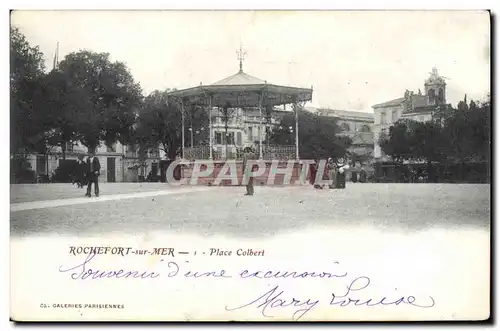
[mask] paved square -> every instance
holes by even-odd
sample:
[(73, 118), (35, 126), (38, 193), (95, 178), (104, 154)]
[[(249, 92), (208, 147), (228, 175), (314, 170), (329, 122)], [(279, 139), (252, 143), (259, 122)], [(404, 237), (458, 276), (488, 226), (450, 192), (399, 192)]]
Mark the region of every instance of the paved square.
[[(481, 228), (489, 232), (490, 218), (490, 185), (422, 184), (349, 184), (345, 190), (315, 190), (311, 186), (297, 187), (256, 187), (256, 193), (253, 197), (244, 196), (245, 187), (171, 187), (166, 184), (132, 183), (102, 184), (102, 195), (98, 198), (82, 198), (84, 191), (67, 184), (19, 185), (11, 187), (11, 234), (15, 236), (43, 236), (48, 234), (94, 236), (109, 234), (142, 234), (157, 231), (164, 231), (203, 235), (230, 235), (253, 238), (272, 236), (281, 233), (316, 227), (340, 228), (365, 225), (373, 226), (383, 231), (416, 231), (434, 227), (448, 228), (459, 227)], [(12, 209), (39, 200), (67, 201), (61, 198), (73, 200), (72, 204), (23, 210)], [(117, 194), (129, 194), (124, 199)], [(173, 194), (165, 194), (170, 189)]]

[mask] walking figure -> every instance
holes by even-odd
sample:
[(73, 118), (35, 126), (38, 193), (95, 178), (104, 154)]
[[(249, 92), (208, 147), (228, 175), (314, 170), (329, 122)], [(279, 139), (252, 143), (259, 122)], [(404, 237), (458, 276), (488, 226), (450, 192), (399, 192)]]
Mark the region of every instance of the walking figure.
[(76, 171), (76, 183), (78, 188), (82, 188), (87, 184), (86, 179), (87, 175), (86, 164), (83, 160), (83, 156), (78, 156)]
[(94, 183), (94, 191), (97, 198), (99, 195), (99, 191), (98, 178), (100, 174), (100, 163), (98, 158), (96, 157), (94, 152), (90, 152), (87, 161), (87, 179), (88, 183), (86, 196), (91, 197), (91, 191), (92, 183)]
[(243, 179), (246, 180), (246, 194), (244, 195), (253, 196), (254, 192), (254, 184), (253, 186), (254, 179), (252, 175), (252, 173), (255, 169), (256, 165), (253, 164), (253, 160), (255, 160), (255, 154), (250, 147), (246, 147), (244, 151), (243, 160)]
[(337, 164), (332, 160), (334, 159), (330, 158), (329, 157), (327, 165), (328, 169), (328, 179), (332, 181), (333, 182), (329, 185), (329, 189), (334, 189), (336, 186), (337, 170)]

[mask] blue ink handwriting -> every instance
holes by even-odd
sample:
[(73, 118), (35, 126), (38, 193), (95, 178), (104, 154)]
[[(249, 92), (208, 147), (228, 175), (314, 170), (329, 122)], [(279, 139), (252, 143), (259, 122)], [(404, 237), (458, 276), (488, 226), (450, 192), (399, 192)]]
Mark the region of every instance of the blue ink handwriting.
[(259, 308), (262, 316), (267, 317), (275, 317), (269, 314), (275, 309), (290, 307), (295, 310), (292, 315), (292, 319), (296, 321), (300, 320), (305, 315), (313, 309), (319, 302), (319, 300), (307, 299), (302, 299), (300, 300), (294, 297), (290, 298), (285, 298), (284, 291), (279, 288), (279, 286), (276, 286), (252, 301), (248, 303), (238, 306), (230, 308), (227, 304), (225, 308), (228, 311), (233, 311), (252, 306)]
[(330, 301), (330, 305), (337, 305), (341, 307), (345, 307), (350, 305), (359, 306), (384, 306), (406, 304), (421, 308), (432, 308), (435, 304), (435, 300), (429, 295), (430, 302), (426, 304), (422, 304), (416, 303), (416, 298), (413, 296), (401, 296), (396, 299), (389, 299), (385, 296), (379, 300), (371, 298), (365, 299), (354, 299), (349, 296), (356, 295), (352, 292), (358, 292), (368, 288), (371, 279), (365, 276), (361, 276), (353, 280), (347, 287), (346, 293), (340, 296), (333, 293)]

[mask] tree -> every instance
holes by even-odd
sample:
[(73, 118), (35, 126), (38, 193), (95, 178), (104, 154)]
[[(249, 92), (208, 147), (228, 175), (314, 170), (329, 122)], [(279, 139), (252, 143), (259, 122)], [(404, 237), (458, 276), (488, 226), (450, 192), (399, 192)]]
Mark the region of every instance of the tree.
[(466, 108), (460, 103), (452, 116), (445, 121), (444, 132), (444, 136), (448, 144), (448, 156), (451, 161), (456, 162), (479, 161), (488, 161), (490, 157), (491, 141), (491, 109), (489, 99), (478, 104), (472, 100)]
[[(40, 125), (44, 128), (42, 132), (43, 136), (42, 140), (47, 144), (47, 154), (55, 146), (60, 146), (63, 154), (63, 160), (66, 156), (66, 146), (77, 140), (78, 136), (77, 131), (81, 114), (79, 107), (89, 101), (88, 100), (84, 90), (78, 89), (72, 84), (65, 72), (54, 70), (42, 78), (42, 82), (34, 96), (35, 104), (35, 117)], [(42, 148), (41, 145), (38, 149)]]
[[(298, 114), (299, 122), (299, 145), (300, 157), (306, 159), (322, 159), (330, 157), (336, 158), (345, 156), (351, 143), (350, 137), (338, 135), (340, 131), (334, 118), (325, 116), (320, 116), (304, 110), (300, 110)], [(271, 132), (270, 138), (271, 144), (284, 145), (294, 145), (295, 143), (295, 127), (295, 116), (293, 112), (285, 115), (282, 119), (279, 127)]]
[(182, 143), (182, 131), (181, 126), (182, 116), (179, 105), (169, 100), (167, 96), (168, 91), (156, 91), (153, 92), (145, 98), (143, 106), (139, 113), (137, 127), (135, 133), (135, 142), (141, 146), (142, 150), (150, 148), (159, 148), (164, 151), (167, 156), (171, 159), (175, 159), (178, 151)]
[(38, 46), (32, 47), (24, 35), (20, 32), (18, 28), (11, 27), (10, 32), (10, 92), (11, 132), (11, 145), (10, 149), (12, 154), (23, 152), (25, 153), (32, 149), (31, 142), (43, 129), (35, 119), (33, 96), (41, 83), (40, 80), (43, 77), (45, 68), (43, 55), (40, 51)]
[(379, 144), (383, 152), (391, 157), (396, 162), (400, 163), (405, 160), (412, 161), (423, 161), (429, 164), (434, 161), (438, 161), (442, 160), (446, 153), (446, 147), (440, 124), (432, 122), (421, 122), (410, 120), (400, 120), (390, 127), (388, 135), (382, 135), (379, 139)]
[(142, 99), (141, 88), (134, 80), (128, 68), (123, 62), (111, 62), (108, 53), (96, 53), (88, 51), (80, 51), (75, 53), (69, 53), (59, 65), (59, 70), (67, 77), (70, 88), (80, 90), (81, 94), (71, 103), (75, 108), (78, 120), (77, 127), (77, 136), (84, 145), (91, 149), (96, 148), (101, 140), (108, 146), (119, 140), (123, 144), (131, 143), (133, 128)]
[(185, 120), (189, 127), (188, 126), (189, 135), (185, 135), (185, 146), (198, 145), (205, 145), (209, 144), (209, 119), (207, 110), (202, 106), (193, 104), (191, 105), (185, 106)]

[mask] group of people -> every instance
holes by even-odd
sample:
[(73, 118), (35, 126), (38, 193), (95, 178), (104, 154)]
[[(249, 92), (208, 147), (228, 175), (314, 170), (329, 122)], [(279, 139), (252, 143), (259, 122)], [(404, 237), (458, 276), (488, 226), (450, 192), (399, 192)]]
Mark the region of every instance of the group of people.
[[(329, 189), (344, 189), (346, 186), (346, 172), (349, 168), (348, 163), (342, 158), (335, 160), (333, 158), (329, 158), (325, 166), (322, 180), (332, 180), (331, 184), (329, 185)], [(317, 189), (323, 189), (324, 185), (317, 184), (316, 180), (319, 164), (319, 162), (315, 162), (317, 163), (311, 165), (310, 180), (311, 184)]]
[(100, 174), (100, 163), (98, 159), (93, 152), (90, 152), (86, 161), (83, 160), (83, 156), (79, 156), (77, 163), (77, 173), (74, 182), (79, 188), (83, 188), (87, 184), (87, 190), (85, 196), (91, 197), (92, 184), (94, 184), (94, 192), (96, 197), (100, 196), (99, 195), (99, 191), (98, 178)]

